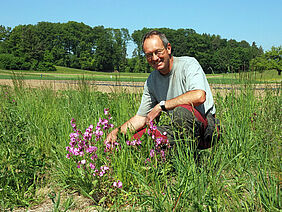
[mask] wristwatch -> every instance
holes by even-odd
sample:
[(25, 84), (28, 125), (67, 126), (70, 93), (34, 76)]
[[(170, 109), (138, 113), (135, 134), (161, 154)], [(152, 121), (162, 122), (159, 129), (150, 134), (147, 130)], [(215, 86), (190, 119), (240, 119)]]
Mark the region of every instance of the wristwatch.
[(159, 104), (161, 107), (162, 111), (167, 111), (167, 109), (165, 107), (165, 101), (161, 101)]

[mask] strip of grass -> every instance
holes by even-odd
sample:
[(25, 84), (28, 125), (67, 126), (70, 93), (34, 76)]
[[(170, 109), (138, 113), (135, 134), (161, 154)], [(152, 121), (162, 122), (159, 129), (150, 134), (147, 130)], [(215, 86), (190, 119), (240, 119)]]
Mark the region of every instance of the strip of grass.
[[(105, 76), (94, 75), (92, 76), (87, 76), (83, 75), (79, 76), (56, 76), (44, 75), (40, 76), (36, 75), (22, 75), (22, 79), (27, 80), (81, 80), (81, 79), (93, 81), (110, 81), (129, 82), (145, 82), (146, 79), (144, 78), (137, 78), (127, 77), (123, 77), (115, 76), (117, 77)], [(11, 79), (14, 77), (11, 75), (1, 75), (0, 73), (0, 79)]]
[[(17, 70), (13, 71), (4, 70), (0, 70), (0, 79), (11, 79), (14, 73), (18, 75), (21, 75), (23, 79), (38, 80), (77, 80), (82, 78), (86, 80), (103, 81), (113, 81), (136, 82), (145, 82), (149, 74), (147, 73), (127, 73), (119, 72), (121, 73), (113, 72), (98, 72), (82, 70), (70, 68), (61, 67), (57, 67), (58, 71), (54, 72), (39, 73), (35, 71), (21, 71)], [(220, 74), (211, 74), (206, 76), (210, 84), (234, 84), (257, 83), (280, 83), (282, 80), (282, 76), (279, 76), (275, 70), (271, 70), (269, 71), (265, 71), (261, 73), (251, 72), (236, 73)]]
[(221, 84), (230, 84), (234, 83), (235, 84), (254, 83), (280, 83), (282, 80), (282, 75), (278, 75), (277, 71), (275, 70), (266, 70), (268, 71), (260, 72), (245, 72), (237, 73), (217, 74), (213, 74), (207, 75), (207, 77), (210, 83), (215, 83), (220, 84), (220, 82), (224, 82)]
[(145, 82), (149, 74), (143, 74), (145, 73), (140, 74), (132, 73), (118, 73), (114, 72), (110, 73), (106, 72), (97, 72), (81, 70), (61, 67), (59, 70), (60, 71), (52, 72), (39, 73), (35, 71), (23, 71), (15, 70), (17, 71), (0, 70), (0, 79), (10, 79), (13, 77), (13, 73), (17, 75), (20, 75), (23, 79), (30, 80), (77, 80), (82, 78), (86, 80), (109, 81), (113, 81), (136, 82)]

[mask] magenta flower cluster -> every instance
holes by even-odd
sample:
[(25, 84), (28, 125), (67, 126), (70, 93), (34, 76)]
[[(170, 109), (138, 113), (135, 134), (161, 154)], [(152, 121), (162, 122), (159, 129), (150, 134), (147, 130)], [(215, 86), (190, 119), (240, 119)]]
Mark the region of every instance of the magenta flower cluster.
[(97, 176), (101, 177), (108, 173), (109, 167), (105, 165), (101, 166), (102, 167), (97, 167), (96, 163), (98, 158), (97, 151), (98, 149), (96, 145), (97, 142), (102, 140), (102, 136), (104, 135), (104, 131), (114, 127), (114, 126), (110, 121), (112, 118), (109, 113), (109, 109), (104, 109), (104, 114), (108, 117), (103, 119), (99, 118), (95, 128), (92, 124), (86, 129), (84, 133), (81, 132), (81, 130), (77, 129), (75, 118), (71, 120), (71, 125), (74, 131), (70, 135), (70, 142), (66, 149), (68, 152), (66, 156), (68, 159), (73, 158), (77, 164), (77, 167), (89, 171), (93, 176)]
[(137, 146), (141, 145), (142, 141), (140, 139), (136, 139), (132, 141), (127, 140), (126, 143), (128, 146)]
[(162, 134), (161, 135), (159, 131), (158, 133), (157, 127), (154, 125), (153, 121), (151, 121), (147, 132), (149, 136), (153, 139), (154, 143), (154, 148), (150, 150), (150, 158), (149, 158), (146, 159), (146, 162), (150, 162), (150, 159), (158, 155), (160, 155), (162, 160), (165, 161), (166, 157), (165, 158), (165, 153), (168, 148), (170, 148), (170, 144), (167, 138), (166, 139), (167, 132), (165, 132)]
[(118, 181), (113, 183), (113, 187), (122, 188), (122, 183), (119, 179)]

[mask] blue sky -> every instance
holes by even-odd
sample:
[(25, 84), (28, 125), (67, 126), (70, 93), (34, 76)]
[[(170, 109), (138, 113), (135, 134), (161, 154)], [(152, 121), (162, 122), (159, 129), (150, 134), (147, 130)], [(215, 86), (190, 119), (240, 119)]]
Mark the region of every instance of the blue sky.
[(82, 22), (92, 27), (100, 25), (113, 28), (127, 28), (131, 34), (135, 29), (141, 29), (144, 27), (150, 27), (154, 28), (165, 27), (173, 29), (184, 28), (192, 28), (198, 33), (206, 33), (219, 35), (223, 38), (230, 39), (234, 39), (238, 41), (245, 40), (251, 44), (254, 41), (265, 50), (269, 50), (273, 46), (278, 46), (282, 45), (282, 0), (178, 0), (140, 0), (138, 1), (122, 0), (25, 0), (0, 0), (0, 25), (14, 27), (20, 24), (35, 24), (40, 21), (57, 22), (63, 23), (70, 21)]

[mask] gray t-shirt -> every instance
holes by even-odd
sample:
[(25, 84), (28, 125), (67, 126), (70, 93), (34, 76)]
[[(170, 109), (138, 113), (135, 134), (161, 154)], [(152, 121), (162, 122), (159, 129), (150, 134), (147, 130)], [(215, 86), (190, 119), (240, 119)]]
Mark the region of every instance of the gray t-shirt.
[(215, 115), (215, 108), (213, 99), (210, 87), (206, 78), (205, 74), (197, 60), (192, 57), (184, 56), (182, 57), (174, 57), (172, 69), (169, 74), (165, 75), (160, 74), (159, 71), (155, 70), (151, 73), (145, 83), (144, 88), (142, 99), (137, 115), (146, 116), (153, 108), (158, 103), (163, 100), (169, 100), (185, 93), (192, 90), (204, 90), (206, 93), (206, 100), (203, 104), (196, 107), (197, 110), (204, 116), (208, 111)]

